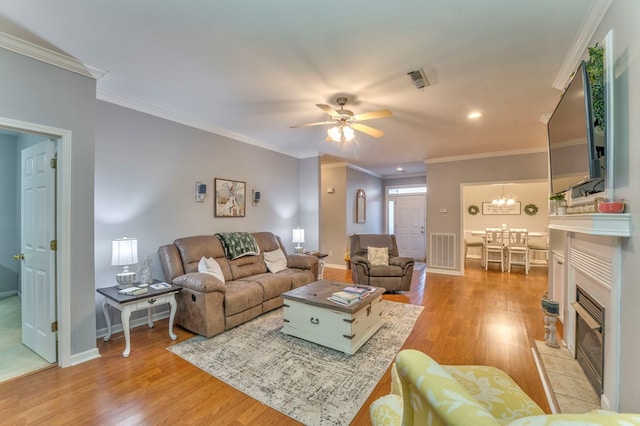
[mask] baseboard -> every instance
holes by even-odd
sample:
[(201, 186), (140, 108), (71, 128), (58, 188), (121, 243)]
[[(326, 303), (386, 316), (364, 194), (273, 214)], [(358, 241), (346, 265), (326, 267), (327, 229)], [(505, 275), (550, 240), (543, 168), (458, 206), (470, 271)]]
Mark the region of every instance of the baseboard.
[(94, 359), (101, 357), (97, 348), (94, 348), (87, 351), (77, 354), (73, 354), (71, 357), (71, 362), (70, 366), (73, 366)]
[[(147, 326), (147, 316), (145, 310), (145, 315), (130, 321), (130, 329), (135, 328), (141, 326)], [(153, 322), (164, 319), (169, 317), (170, 311), (171, 310), (167, 309), (166, 310), (152, 314), (152, 320)], [(121, 323), (115, 324), (112, 323), (111, 332), (113, 334), (124, 331)], [(96, 339), (101, 338), (107, 335), (107, 328), (105, 327), (96, 330)]]
[(541, 357), (535, 345), (531, 349), (539, 376), (542, 383), (546, 399), (549, 406), (552, 414), (556, 414), (559, 413), (558, 405), (552, 389), (550, 383), (549, 379), (542, 363)]
[(325, 264), (325, 267), (328, 267), (334, 269), (339, 269), (344, 270), (348, 269), (346, 265), (344, 264)]
[(17, 290), (11, 290), (13, 291), (1, 292), (0, 293), (0, 299), (7, 298), (12, 296), (18, 294)]
[(438, 274), (447, 275), (462, 276), (463, 274), (458, 270), (452, 270), (433, 268), (429, 267), (428, 269), (427, 267), (427, 273), (434, 273)]

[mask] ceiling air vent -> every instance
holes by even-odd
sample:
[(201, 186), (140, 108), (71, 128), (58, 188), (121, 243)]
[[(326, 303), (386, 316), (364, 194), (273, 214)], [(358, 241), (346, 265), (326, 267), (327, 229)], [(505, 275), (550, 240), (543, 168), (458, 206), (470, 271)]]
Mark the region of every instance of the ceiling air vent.
[(420, 90), (430, 85), (430, 84), (423, 69), (421, 67), (419, 70), (411, 71), (407, 73), (407, 74), (414, 85)]

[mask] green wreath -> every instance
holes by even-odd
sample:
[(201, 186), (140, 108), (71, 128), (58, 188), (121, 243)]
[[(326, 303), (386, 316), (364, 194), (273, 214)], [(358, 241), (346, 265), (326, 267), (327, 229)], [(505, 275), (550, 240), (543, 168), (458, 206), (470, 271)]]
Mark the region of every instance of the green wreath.
[(538, 211), (538, 207), (534, 204), (528, 204), (523, 209), (526, 214), (530, 216), (536, 215)]
[(479, 212), (479, 207), (476, 205), (470, 205), (467, 210), (470, 215), (477, 215)]

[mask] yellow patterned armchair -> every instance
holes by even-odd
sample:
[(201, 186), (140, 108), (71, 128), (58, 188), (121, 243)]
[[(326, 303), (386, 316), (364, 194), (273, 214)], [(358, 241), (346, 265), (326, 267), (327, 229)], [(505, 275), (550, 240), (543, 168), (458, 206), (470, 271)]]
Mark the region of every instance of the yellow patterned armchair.
[(415, 350), (403, 350), (398, 355), (392, 371), (392, 393), (376, 400), (370, 407), (371, 422), (374, 426), (411, 425), (509, 425), (514, 426), (561, 425), (565, 426), (590, 424), (597, 425), (640, 425), (640, 414), (621, 414), (600, 410), (585, 414), (566, 414), (546, 415), (540, 407), (505, 373), (497, 368), (486, 366), (441, 366), (425, 354)]

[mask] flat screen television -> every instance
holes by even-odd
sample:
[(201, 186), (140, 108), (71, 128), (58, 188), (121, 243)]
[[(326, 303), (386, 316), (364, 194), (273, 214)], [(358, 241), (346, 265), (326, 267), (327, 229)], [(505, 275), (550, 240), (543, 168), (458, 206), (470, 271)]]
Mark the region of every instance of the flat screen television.
[[(560, 193), (599, 179), (603, 176), (605, 140), (603, 131), (595, 129), (590, 86), (585, 61), (582, 61), (554, 111), (548, 122), (549, 162), (552, 194)], [(595, 185), (587, 189), (580, 189), (581, 195), (589, 195), (598, 191)]]

